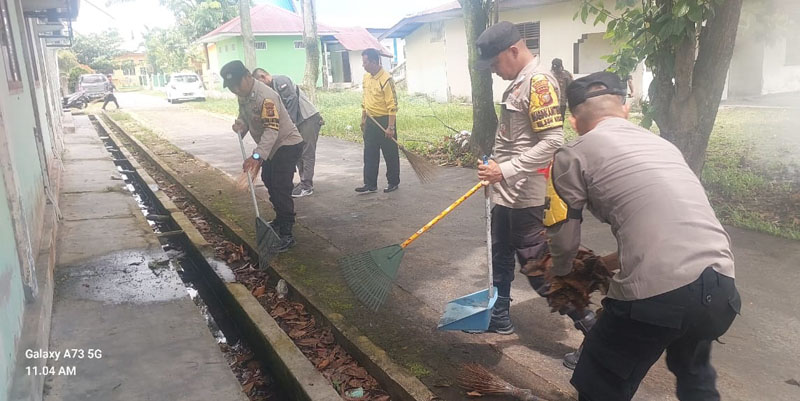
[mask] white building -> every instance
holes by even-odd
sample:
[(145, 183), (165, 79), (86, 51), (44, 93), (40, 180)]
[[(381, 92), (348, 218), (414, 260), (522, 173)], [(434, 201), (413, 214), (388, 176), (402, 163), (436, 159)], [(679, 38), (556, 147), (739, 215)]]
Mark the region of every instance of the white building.
[[(406, 17), (392, 27), (382, 35), (380, 39), (401, 38), (405, 39), (406, 73), (409, 92), (427, 94), (439, 101), (471, 98), (471, 85), (467, 63), (468, 57), (464, 22), (459, 3), (454, 1), (442, 6)], [(613, 47), (609, 40), (603, 38), (606, 28), (604, 24), (585, 24), (573, 18), (578, 8), (578, 2), (571, 0), (506, 0), (501, 2), (499, 19), (517, 24), (530, 49), (539, 56), (541, 68), (548, 69), (553, 58), (563, 59), (564, 67), (579, 76), (605, 69), (609, 64), (600, 57), (613, 53)], [(494, 97), (499, 100), (508, 83), (494, 75)], [(636, 96), (641, 98), (642, 86), (642, 75), (639, 71), (634, 74)]]
[(789, 31), (784, 35), (779, 36), (770, 41), (763, 38), (756, 38), (739, 31), (729, 72), (727, 92), (724, 96), (731, 98), (740, 98), (790, 92), (800, 92), (800, 45), (793, 41), (800, 37), (800, 26), (794, 24), (789, 27)]

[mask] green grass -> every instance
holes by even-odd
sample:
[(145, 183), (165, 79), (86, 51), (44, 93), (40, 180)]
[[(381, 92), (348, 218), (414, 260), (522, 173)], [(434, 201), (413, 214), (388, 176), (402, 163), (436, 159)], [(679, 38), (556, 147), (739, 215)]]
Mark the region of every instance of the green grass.
[(724, 109), (719, 112), (715, 126), (709, 141), (706, 162), (702, 176), (703, 183), (718, 216), (724, 223), (789, 238), (800, 240), (800, 198), (796, 195), (800, 184), (796, 178), (786, 177), (785, 172), (795, 160), (796, 155), (780, 152), (781, 139), (769, 136), (776, 133), (794, 132), (791, 122), (795, 117), (786, 110), (748, 109)]
[[(797, 211), (800, 205), (796, 195), (798, 184), (787, 181), (787, 163), (797, 162), (786, 151), (783, 141), (769, 136), (774, 133), (789, 132), (798, 125), (788, 123), (796, 118), (791, 111), (762, 109), (723, 109), (719, 113), (708, 147), (707, 160), (702, 177), (711, 201), (719, 217), (724, 223), (800, 240), (800, 219)], [(397, 120), (399, 141), (410, 149), (428, 155), (444, 165), (472, 165), (473, 156), (459, 151), (449, 139), (454, 133), (435, 118), (434, 114), (446, 124), (457, 130), (472, 130), (472, 106), (465, 103), (436, 103), (425, 97), (401, 92), (399, 96), (399, 108)], [(361, 91), (337, 91), (333, 92), (318, 92), (318, 107), (325, 120), (321, 134), (356, 142), (362, 142), (360, 129)], [(205, 102), (187, 102), (187, 106), (232, 116), (237, 114), (236, 100), (209, 99)], [(565, 137), (567, 141), (577, 138), (576, 132), (565, 123)], [(632, 117), (635, 123), (642, 117)]]
[[(423, 144), (436, 144), (441, 138), (454, 133), (433, 117), (434, 113), (446, 123), (457, 130), (471, 130), (472, 106), (467, 104), (439, 103), (433, 102), (422, 96), (417, 96), (400, 93), (399, 98), (400, 108), (398, 112), (397, 125), (400, 141), (410, 147), (419, 147)], [(318, 107), (325, 121), (321, 134), (356, 142), (362, 142), (360, 129), (361, 107), (361, 91), (338, 91), (336, 92), (318, 92)], [(236, 101), (231, 99), (209, 99), (205, 102), (186, 103), (188, 106), (212, 112), (234, 116), (238, 114)]]

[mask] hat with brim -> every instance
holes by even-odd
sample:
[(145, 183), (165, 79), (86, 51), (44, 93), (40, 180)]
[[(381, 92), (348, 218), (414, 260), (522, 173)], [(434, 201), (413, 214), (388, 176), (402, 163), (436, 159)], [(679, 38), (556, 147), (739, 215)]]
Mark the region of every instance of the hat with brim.
[(220, 73), (223, 80), (223, 88), (230, 88), (239, 84), (242, 78), (249, 72), (242, 62), (239, 60), (235, 60), (226, 64), (221, 68)]
[(476, 62), (476, 67), (481, 70), (485, 70), (490, 69), (495, 58), (501, 53), (522, 39), (520, 32), (513, 24), (507, 21), (503, 21), (493, 25), (488, 28), (475, 40), (479, 58)]

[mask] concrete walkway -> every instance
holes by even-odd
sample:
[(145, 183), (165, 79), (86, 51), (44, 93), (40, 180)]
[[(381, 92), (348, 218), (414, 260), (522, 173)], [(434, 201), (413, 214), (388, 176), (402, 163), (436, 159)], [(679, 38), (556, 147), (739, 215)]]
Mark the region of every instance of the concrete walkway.
[[(800, 301), (796, 285), (800, 280), (800, 243), (738, 229), (730, 229), (737, 262), (737, 282), (744, 302), (743, 313), (723, 340), (726, 345), (715, 344), (714, 358), (719, 374), (719, 387), (726, 400), (796, 400), (800, 398), (800, 387), (785, 382), (800, 379), (800, 366), (796, 363), (800, 350), (800, 318), (796, 306)], [(362, 150), (359, 144), (323, 137), (318, 146), (314, 196), (297, 200), (298, 221), (348, 254), (401, 242), (477, 182), (474, 169), (443, 168), (434, 183), (424, 186), (418, 183), (409, 165), (403, 159), (400, 190), (390, 194), (357, 195), (352, 189), (361, 184)], [(397, 282), (405, 296), (410, 296), (435, 311), (442, 311), (449, 300), (478, 290), (485, 285), (485, 252), (482, 199), (477, 194), (407, 249)], [(569, 379), (571, 372), (561, 366), (561, 357), (579, 346), (581, 339), (567, 319), (550, 313), (546, 303), (530, 289), (524, 277), (518, 277), (513, 286), (512, 316), (517, 327), (517, 334), (509, 336), (485, 335), (495, 350), (566, 391), (570, 391)], [(132, 114), (144, 121), (155, 131), (183, 150), (236, 177), (241, 170), (241, 158), (237, 142), (230, 130), (232, 118), (197, 111), (184, 106), (167, 105), (165, 100), (134, 93), (120, 94), (120, 102)], [(636, 400), (674, 400), (674, 379), (661, 361), (650, 373), (637, 394)], [(597, 251), (605, 254), (616, 250), (616, 244), (607, 227), (592, 219), (584, 223), (584, 244)], [(420, 323), (418, 314), (411, 313), (397, 319), (409, 319), (408, 326), (426, 324), (435, 337), (436, 320), (429, 318)], [(389, 302), (404, 302), (390, 297)], [(386, 184), (381, 175), (379, 185)]]
[[(64, 177), (60, 203), (64, 218), (59, 236), (55, 277), (56, 283), (49, 350), (61, 353), (47, 361), (57, 374), (48, 378), (43, 399), (50, 401), (93, 400), (101, 401), (122, 400), (247, 400), (212, 336), (199, 310), (190, 299), (177, 273), (171, 269), (156, 237), (122, 181), (111, 179), (120, 175), (87, 116), (76, 116), (76, 132), (65, 136)], [(75, 375), (57, 375), (68, 372), (73, 366)]]

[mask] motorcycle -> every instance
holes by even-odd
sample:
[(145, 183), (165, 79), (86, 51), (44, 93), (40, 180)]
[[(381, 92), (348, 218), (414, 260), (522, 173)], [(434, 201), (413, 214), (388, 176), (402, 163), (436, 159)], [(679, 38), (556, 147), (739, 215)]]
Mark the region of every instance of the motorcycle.
[(78, 91), (62, 99), (62, 106), (65, 108), (73, 108), (82, 109), (86, 107), (90, 103), (90, 99), (84, 91)]

